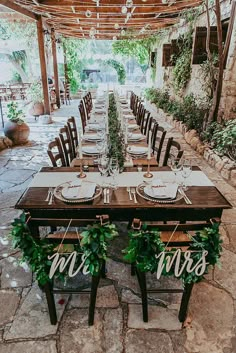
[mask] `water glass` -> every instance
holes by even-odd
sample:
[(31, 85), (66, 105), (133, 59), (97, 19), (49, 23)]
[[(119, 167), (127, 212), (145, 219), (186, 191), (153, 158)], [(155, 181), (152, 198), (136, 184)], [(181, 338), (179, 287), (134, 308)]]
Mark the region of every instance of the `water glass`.
[(101, 156), (98, 160), (98, 168), (102, 176), (103, 181), (102, 182), (103, 185), (105, 181), (104, 179), (108, 172), (109, 168), (109, 159), (105, 156)]
[(186, 189), (187, 185), (186, 180), (187, 182), (187, 179), (190, 175), (192, 171), (192, 164), (191, 160), (187, 159), (186, 158), (183, 162), (182, 167), (182, 176), (184, 180), (183, 183), (183, 188)]
[(176, 182), (177, 176), (177, 174), (180, 170), (181, 172), (182, 166), (182, 160), (179, 158), (172, 157), (168, 160), (168, 164), (173, 172), (174, 172), (175, 178), (174, 182)]

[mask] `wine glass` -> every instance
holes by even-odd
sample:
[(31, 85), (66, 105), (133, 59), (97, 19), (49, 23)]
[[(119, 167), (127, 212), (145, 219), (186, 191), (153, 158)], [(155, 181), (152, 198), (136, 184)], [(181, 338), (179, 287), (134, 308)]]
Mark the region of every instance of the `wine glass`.
[(171, 169), (174, 173), (175, 177), (174, 182), (176, 182), (177, 177), (177, 173), (181, 170), (182, 166), (182, 162), (181, 158), (177, 158), (173, 156), (168, 160), (168, 163)]
[(109, 169), (109, 160), (106, 155), (105, 157), (104, 155), (102, 156), (98, 159), (98, 168), (102, 176), (103, 181), (102, 184), (104, 184), (104, 177), (106, 176)]
[(119, 173), (119, 167), (118, 160), (115, 158), (111, 158), (110, 162), (110, 166), (109, 168), (110, 174), (112, 177), (112, 187), (115, 189), (117, 189), (117, 177)]
[(190, 175), (192, 171), (192, 165), (191, 160), (187, 159), (186, 158), (183, 162), (182, 167), (182, 176), (184, 180), (182, 185), (183, 189), (186, 189), (187, 187), (186, 181), (187, 179)]

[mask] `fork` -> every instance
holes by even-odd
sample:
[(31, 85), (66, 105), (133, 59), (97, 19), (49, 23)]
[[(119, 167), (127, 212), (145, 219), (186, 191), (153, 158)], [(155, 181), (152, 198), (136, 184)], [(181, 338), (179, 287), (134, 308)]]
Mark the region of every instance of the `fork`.
[(131, 193), (133, 194), (134, 202), (135, 203), (137, 203), (136, 192), (135, 188), (131, 188)]
[(131, 188), (129, 187), (127, 187), (127, 192), (129, 193), (129, 197), (130, 201), (134, 200), (132, 199)]
[(54, 197), (54, 190), (52, 187), (50, 193), (50, 198), (48, 204), (48, 205), (52, 205)]
[(47, 196), (45, 200), (45, 202), (49, 202), (50, 196), (52, 191), (52, 187), (49, 187)]

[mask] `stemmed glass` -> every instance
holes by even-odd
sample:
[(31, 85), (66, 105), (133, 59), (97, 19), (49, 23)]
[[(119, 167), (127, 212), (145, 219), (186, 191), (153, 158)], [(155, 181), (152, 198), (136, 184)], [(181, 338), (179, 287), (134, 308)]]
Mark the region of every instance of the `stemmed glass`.
[(187, 179), (190, 175), (192, 171), (192, 165), (191, 160), (187, 159), (186, 158), (183, 162), (182, 167), (182, 176), (184, 180), (182, 185), (183, 189), (186, 189), (187, 187), (186, 181)]
[(111, 176), (112, 176), (112, 187), (115, 189), (117, 189), (117, 180), (116, 180), (119, 173), (119, 167), (118, 160), (115, 158), (111, 158), (110, 163), (109, 171)]
[(98, 168), (102, 176), (103, 180), (102, 184), (104, 185), (104, 181), (105, 182), (104, 178), (106, 175), (109, 169), (109, 159), (104, 155), (102, 156), (98, 159)]
[(179, 158), (175, 158), (174, 156), (172, 157), (168, 160), (168, 164), (173, 172), (174, 172), (175, 178), (174, 182), (176, 182), (177, 178), (177, 173), (181, 170), (182, 166), (182, 160)]

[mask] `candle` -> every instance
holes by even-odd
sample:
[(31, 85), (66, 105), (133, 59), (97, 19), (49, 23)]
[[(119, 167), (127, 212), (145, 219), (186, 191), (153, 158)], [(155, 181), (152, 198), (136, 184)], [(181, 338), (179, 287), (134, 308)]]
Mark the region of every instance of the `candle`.
[(79, 159), (83, 159), (82, 144), (82, 137), (80, 133), (79, 134)]
[(148, 146), (148, 157), (147, 157), (149, 161), (151, 158), (151, 135), (152, 135), (151, 131), (149, 131)]

